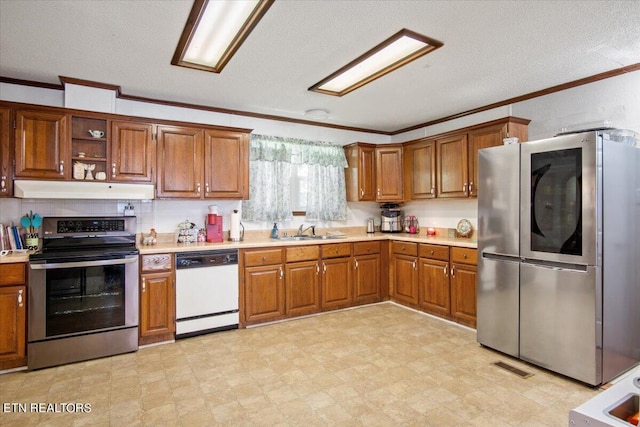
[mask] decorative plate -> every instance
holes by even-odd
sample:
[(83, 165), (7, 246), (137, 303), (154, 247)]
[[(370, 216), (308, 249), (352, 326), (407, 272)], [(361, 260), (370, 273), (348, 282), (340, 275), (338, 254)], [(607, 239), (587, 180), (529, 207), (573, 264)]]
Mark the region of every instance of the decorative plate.
[(470, 222), (466, 219), (463, 219), (458, 222), (456, 229), (457, 232), (460, 237), (468, 237), (472, 231), (472, 227)]

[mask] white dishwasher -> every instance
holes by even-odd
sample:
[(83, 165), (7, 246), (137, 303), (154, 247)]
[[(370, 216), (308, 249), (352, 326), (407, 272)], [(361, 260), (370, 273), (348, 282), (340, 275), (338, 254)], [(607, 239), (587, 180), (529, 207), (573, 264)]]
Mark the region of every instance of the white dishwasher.
[(183, 338), (213, 332), (238, 328), (239, 319), (238, 250), (215, 250), (207, 251), (177, 253), (176, 258), (176, 339)]

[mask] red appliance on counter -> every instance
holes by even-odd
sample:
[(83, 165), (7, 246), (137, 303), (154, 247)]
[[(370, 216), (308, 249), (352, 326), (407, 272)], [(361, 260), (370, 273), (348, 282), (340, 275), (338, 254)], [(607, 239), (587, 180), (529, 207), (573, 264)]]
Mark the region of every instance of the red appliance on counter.
[(206, 233), (206, 241), (210, 243), (218, 243), (223, 242), (223, 217), (219, 215), (215, 214), (208, 214), (207, 218)]

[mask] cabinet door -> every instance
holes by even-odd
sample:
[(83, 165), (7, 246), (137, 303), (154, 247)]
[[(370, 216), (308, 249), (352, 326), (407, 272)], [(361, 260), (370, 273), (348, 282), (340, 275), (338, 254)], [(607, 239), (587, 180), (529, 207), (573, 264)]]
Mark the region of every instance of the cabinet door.
[(407, 196), (410, 200), (436, 198), (436, 145), (434, 140), (417, 143), (406, 147), (405, 148), (404, 183)]
[(371, 147), (362, 147), (358, 149), (359, 161), (358, 182), (359, 186), (358, 201), (376, 201), (376, 155), (375, 148)]
[(420, 305), (428, 312), (444, 317), (449, 317), (450, 311), (449, 267), (448, 262), (423, 258), (419, 258), (419, 287)]
[(70, 141), (67, 129), (67, 115), (60, 113), (24, 110), (16, 112), (15, 146), (15, 177), (23, 177), (57, 179), (67, 179), (71, 176), (68, 150)]
[(284, 272), (282, 264), (256, 267), (249, 267), (245, 268), (244, 281), (244, 314), (246, 323), (255, 323), (276, 320), (283, 318), (285, 314), (285, 303)]
[(382, 147), (376, 149), (376, 201), (401, 201), (403, 198), (403, 170), (402, 147)]
[(437, 197), (444, 198), (454, 198), (467, 197), (468, 183), (468, 157), (467, 138), (466, 134), (461, 134), (441, 139), (436, 141), (436, 150), (438, 166), (437, 187)]
[(354, 285), (354, 303), (360, 304), (377, 302), (381, 300), (381, 283), (380, 254), (374, 254), (372, 255), (362, 255), (354, 258), (354, 277), (353, 281)]
[(507, 124), (500, 124), (469, 132), (468, 137), (468, 150), (469, 154), (468, 163), (469, 176), (468, 191), (470, 197), (477, 197), (478, 156), (478, 151), (482, 149), (502, 145), (507, 133)]
[(221, 199), (248, 199), (249, 165), (249, 139), (247, 133), (206, 130), (205, 135), (204, 151), (205, 197)]
[(476, 266), (463, 264), (453, 263), (451, 270), (451, 313), (458, 322), (475, 328), (477, 311), (476, 302), (477, 271)]
[(351, 305), (353, 298), (351, 271), (351, 257), (341, 258), (326, 259), (322, 261), (322, 308), (325, 309), (344, 307)]
[(376, 170), (375, 163), (376, 159), (375, 152), (375, 145), (359, 143), (345, 147), (345, 155), (347, 160), (348, 166), (345, 170), (346, 192), (348, 201), (375, 201), (376, 193), (376, 183), (375, 176)]
[(287, 263), (285, 275), (286, 291), (286, 314), (292, 316), (315, 313), (320, 310), (319, 266), (317, 261), (302, 261), (304, 262)]
[[(26, 286), (2, 286), (0, 289), (0, 362), (4, 362), (24, 358), (26, 353)], [(2, 363), (0, 363), (0, 370), (2, 367)]]
[(203, 185), (203, 133), (201, 129), (185, 127), (158, 126), (157, 131), (158, 154), (157, 165), (157, 197), (201, 198), (204, 190)]
[(0, 197), (11, 197), (13, 193), (12, 190), (11, 162), (10, 145), (10, 110), (7, 108), (0, 108)]
[(126, 122), (113, 122), (111, 128), (111, 162), (110, 181), (138, 182), (152, 182), (155, 159), (154, 143), (152, 138), (153, 134), (153, 125), (144, 123)]
[(417, 279), (418, 275), (417, 264), (417, 257), (409, 256), (395, 254), (392, 259), (393, 259), (393, 285), (392, 294), (398, 301), (413, 304), (418, 304), (419, 300)]
[(152, 336), (163, 335), (173, 335), (175, 331), (175, 293), (173, 275), (171, 272), (162, 273), (146, 274), (142, 275), (140, 294), (140, 325), (139, 334), (141, 338), (141, 344), (147, 344), (143, 338)]

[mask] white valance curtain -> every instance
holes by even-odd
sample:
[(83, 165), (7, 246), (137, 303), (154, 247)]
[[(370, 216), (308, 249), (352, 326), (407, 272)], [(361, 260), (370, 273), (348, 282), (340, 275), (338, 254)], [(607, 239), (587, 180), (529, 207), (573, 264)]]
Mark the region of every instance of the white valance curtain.
[(306, 211), (306, 220), (346, 220), (346, 191), (344, 169), (347, 165), (343, 147), (323, 142), (251, 134), (250, 142), (250, 183), (249, 200), (243, 201), (242, 212), (243, 219), (255, 221), (278, 221), (290, 219), (292, 215), (291, 194), (291, 168), (293, 164), (306, 165), (308, 169)]

